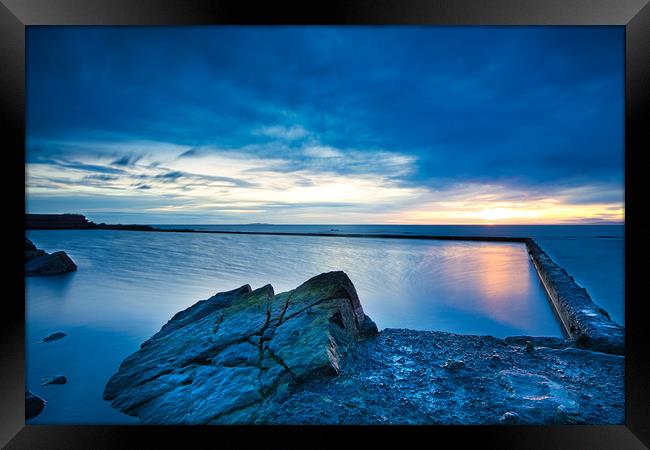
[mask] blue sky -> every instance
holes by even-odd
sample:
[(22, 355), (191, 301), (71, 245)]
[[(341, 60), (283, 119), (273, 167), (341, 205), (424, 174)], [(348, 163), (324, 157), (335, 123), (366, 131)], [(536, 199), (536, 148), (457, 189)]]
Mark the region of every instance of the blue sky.
[(624, 29), (620, 27), (29, 27), (27, 34), (27, 203), (29, 212), (80, 212), (97, 221), (155, 223), (577, 223), (623, 220), (624, 112)]

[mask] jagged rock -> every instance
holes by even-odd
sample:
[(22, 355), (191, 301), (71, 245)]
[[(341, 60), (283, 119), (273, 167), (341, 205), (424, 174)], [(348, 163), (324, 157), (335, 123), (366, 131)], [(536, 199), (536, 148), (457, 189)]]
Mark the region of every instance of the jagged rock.
[(26, 419), (30, 419), (39, 415), (43, 410), (45, 405), (45, 401), (41, 398), (37, 396), (29, 391), (25, 391), (25, 415)]
[(358, 341), (378, 333), (376, 325), (364, 313), (352, 282), (344, 272), (331, 272), (316, 276), (292, 291), (275, 295), (270, 284), (254, 291), (247, 285), (232, 291), (220, 293), (177, 314), (156, 334), (141, 345), (141, 349), (126, 358), (105, 386), (104, 397), (114, 408), (140, 418), (143, 423), (195, 424), (264, 423), (277, 406), (295, 387), (308, 380), (338, 373), (342, 359)]
[(25, 238), (25, 262), (31, 261), (33, 259), (46, 255), (46, 253), (44, 250), (38, 249), (35, 246), (29, 239)]
[(45, 377), (41, 379), (41, 385), (46, 386), (44, 385), (49, 385), (53, 384), (58, 385), (62, 385), (67, 383), (67, 379), (65, 376), (61, 375), (56, 375), (49, 377)]
[(65, 273), (76, 270), (77, 267), (64, 251), (60, 251), (49, 254), (42, 250), (36, 248), (32, 242), (26, 238), (26, 251), (25, 274), (28, 276), (36, 276), (55, 275)]
[(53, 333), (52, 333), (44, 338), (43, 338), (41, 342), (43, 343), (47, 343), (55, 341), (63, 338), (68, 335), (62, 332), (58, 331)]

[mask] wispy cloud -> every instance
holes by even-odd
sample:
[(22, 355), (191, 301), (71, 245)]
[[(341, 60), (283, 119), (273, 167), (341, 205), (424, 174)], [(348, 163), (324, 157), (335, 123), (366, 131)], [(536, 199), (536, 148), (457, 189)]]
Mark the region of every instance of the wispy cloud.
[(259, 128), (253, 132), (256, 134), (273, 138), (291, 141), (301, 139), (309, 136), (309, 132), (304, 127), (300, 125), (282, 126), (284, 125), (276, 125)]
[(110, 163), (113, 165), (116, 166), (132, 166), (136, 164), (142, 157), (142, 155), (127, 154), (119, 157)]

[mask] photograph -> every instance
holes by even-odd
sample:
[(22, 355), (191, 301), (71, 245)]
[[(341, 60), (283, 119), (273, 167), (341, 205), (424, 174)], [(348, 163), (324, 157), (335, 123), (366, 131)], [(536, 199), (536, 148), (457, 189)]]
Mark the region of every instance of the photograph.
[(263, 25), (83, 26), (42, 24), (25, 27), (25, 345), (25, 421), (30, 425), (626, 425), (625, 207), (626, 203), (626, 30), (624, 26)]

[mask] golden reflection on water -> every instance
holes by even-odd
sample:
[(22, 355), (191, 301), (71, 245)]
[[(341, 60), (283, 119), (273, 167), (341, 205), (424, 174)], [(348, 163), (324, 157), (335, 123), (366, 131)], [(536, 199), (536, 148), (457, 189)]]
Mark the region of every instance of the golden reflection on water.
[(477, 259), (478, 269), (478, 282), (480, 286), (482, 304), (479, 305), (487, 315), (500, 322), (521, 326), (529, 323), (532, 319), (529, 309), (525, 300), (530, 290), (531, 277), (529, 273), (529, 262), (525, 249), (512, 246), (496, 245), (489, 245), (478, 253)]
[(547, 308), (546, 304), (533, 304), (533, 301), (545, 302), (545, 298), (531, 298), (531, 293), (539, 288), (532, 285), (536, 277), (529, 260), (525, 247), (520, 244), (460, 243), (446, 246), (443, 266), (436, 263), (435, 255), (431, 254), (432, 265), (427, 268), (431, 279), (438, 280), (435, 289), (435, 301), (443, 303), (451, 308), (464, 311), (476, 316), (488, 317), (496, 322), (523, 330), (534, 329), (535, 320), (540, 320), (539, 312)]

